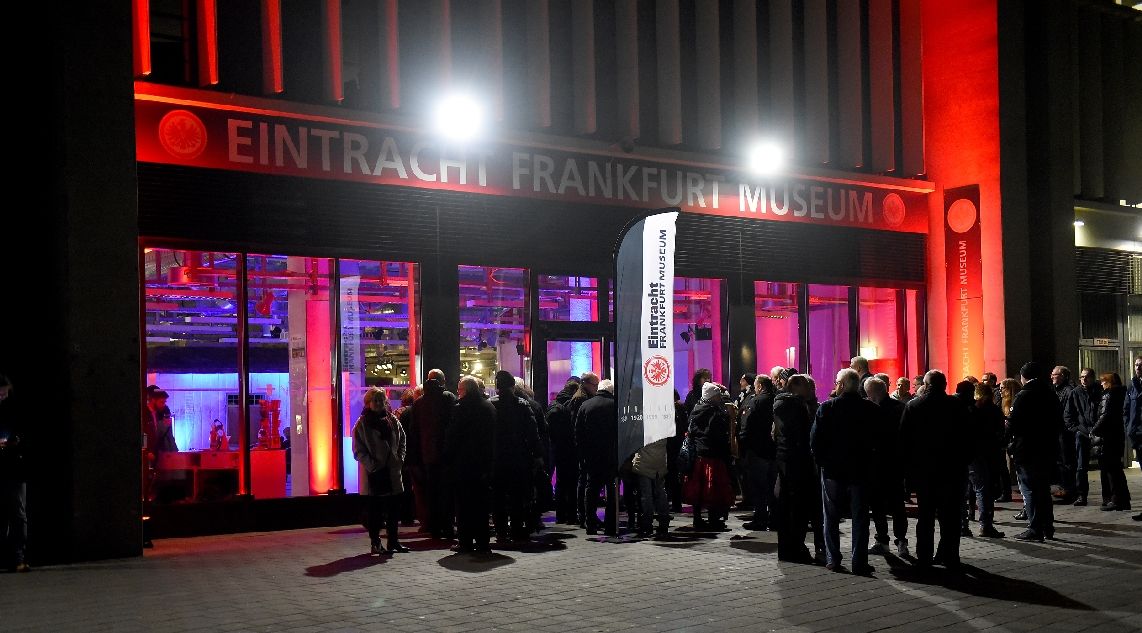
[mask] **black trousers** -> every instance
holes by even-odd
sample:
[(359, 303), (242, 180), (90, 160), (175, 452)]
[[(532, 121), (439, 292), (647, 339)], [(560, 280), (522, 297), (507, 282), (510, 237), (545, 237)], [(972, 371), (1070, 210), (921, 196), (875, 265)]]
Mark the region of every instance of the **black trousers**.
[(400, 495), (367, 495), (366, 499), (367, 507), (367, 529), (372, 542), (379, 541), (381, 527), (385, 527), (389, 543), (395, 543), (398, 539), (399, 503)]
[(815, 551), (823, 552), (825, 548), (823, 534), (823, 508), (819, 480), (816, 476), (815, 469), (809, 466), (792, 466), (783, 461), (778, 461), (777, 504), (778, 554), (781, 559), (794, 559), (811, 555), (805, 545), (805, 539), (810, 525), (813, 531)]
[(871, 514), (875, 529), (875, 541), (879, 543), (888, 543), (888, 519), (892, 518), (892, 531), (894, 539), (898, 540), (907, 538), (908, 525), (904, 499), (901, 493), (904, 488), (903, 477), (890, 473), (879, 473), (873, 480), (870, 490), (870, 502)]
[(579, 474), (579, 465), (577, 457), (572, 453), (568, 455), (562, 455), (557, 453), (555, 465), (556, 486), (555, 491), (555, 505), (557, 520), (569, 522), (577, 522), (579, 511), (576, 503)]
[(597, 472), (587, 471), (583, 510), (588, 529), (598, 529), (598, 519), (596, 506), (600, 490), (604, 490), (606, 502), (604, 517), (603, 528), (606, 533), (617, 533), (617, 517), (615, 513), (617, 508), (616, 497), (617, 490), (615, 480), (615, 473), (605, 469)]
[(492, 493), (490, 488), (481, 478), (473, 478), (475, 481), (459, 483), (456, 488), (458, 518), (458, 542), (463, 547), (483, 547), (488, 545), (490, 537), (489, 520)]
[(1131, 506), (1131, 499), (1125, 476), (1122, 458), (1118, 456), (1109, 457), (1105, 455), (1099, 459), (1103, 503), (1113, 502), (1120, 507)]
[(496, 473), (494, 480), (494, 520), (497, 534), (503, 536), (512, 535), (520, 538), (530, 533), (530, 498), (534, 490), (529, 469), (503, 470)]
[(4, 519), (0, 526), (0, 538), (0, 544), (3, 544), (3, 556), (0, 560), (0, 564), (7, 564), (16, 565), (25, 562), (25, 553), (28, 536), (28, 526), (26, 510), (27, 498), (27, 490), (26, 483), (17, 479), (5, 478), (0, 478), (0, 518)]
[(959, 562), (959, 547), (961, 520), (966, 479), (966, 472), (963, 477), (952, 477), (921, 479), (915, 482), (918, 512), (918, 518), (916, 528), (916, 552), (917, 560), (922, 563), (932, 563), (935, 547), (934, 529), (938, 520), (941, 534), (939, 546), (935, 553), (941, 557), (945, 563), (955, 564)]

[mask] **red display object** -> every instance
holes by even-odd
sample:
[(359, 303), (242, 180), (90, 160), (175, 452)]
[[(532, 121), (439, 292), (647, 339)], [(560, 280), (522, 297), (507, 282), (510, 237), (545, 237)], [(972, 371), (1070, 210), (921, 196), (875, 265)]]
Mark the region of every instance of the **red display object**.
[(251, 493), (256, 499), (273, 498), (280, 498), (286, 496), (286, 469), (285, 465), (286, 451), (281, 449), (252, 449), (250, 453), (251, 476), (252, 484)]

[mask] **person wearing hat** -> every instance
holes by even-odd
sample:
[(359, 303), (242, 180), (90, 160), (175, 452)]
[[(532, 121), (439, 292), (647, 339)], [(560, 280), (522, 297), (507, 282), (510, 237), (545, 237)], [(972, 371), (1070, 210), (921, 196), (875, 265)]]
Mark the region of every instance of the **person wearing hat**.
[[(684, 487), (683, 498), (693, 505), (693, 521), (695, 529), (709, 527), (719, 530), (725, 529), (725, 520), (735, 500), (729, 474), (731, 410), (726, 406), (727, 390), (716, 382), (708, 382), (702, 385), (702, 395), (689, 417), (688, 435), (693, 443), (697, 457), (691, 474)], [(708, 508), (709, 523), (702, 519), (702, 508)]]
[(583, 512), (588, 536), (597, 534), (598, 524), (596, 504), (600, 490), (605, 490), (606, 503), (603, 526), (605, 535), (617, 535), (617, 502), (616, 477), (619, 465), (617, 457), (618, 425), (617, 403), (614, 396), (614, 383), (610, 380), (601, 380), (595, 395), (582, 404), (577, 413), (575, 428), (576, 443), (579, 449), (586, 478)]

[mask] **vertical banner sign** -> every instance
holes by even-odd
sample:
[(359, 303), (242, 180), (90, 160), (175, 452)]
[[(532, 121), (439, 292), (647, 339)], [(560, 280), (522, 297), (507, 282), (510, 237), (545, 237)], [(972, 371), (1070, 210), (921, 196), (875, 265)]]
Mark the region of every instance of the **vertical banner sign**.
[[(343, 277), (340, 284), (341, 292), (340, 310), (341, 314), (341, 369), (346, 392), (349, 396), (343, 404), (345, 411), (343, 416), (345, 425), (351, 425), (353, 419), (352, 412), (361, 410), (363, 390), (365, 386), (364, 364), (360, 341), (361, 329), (359, 323), (360, 306), (358, 297), (360, 277), (355, 275)], [(344, 435), (349, 436), (351, 430)]]
[(982, 302), (983, 286), (980, 218), (979, 207), (980, 196), (978, 184), (945, 190), (945, 250), (949, 343), (949, 383), (954, 384), (967, 375), (978, 375), (984, 371), (983, 342), (984, 331)]
[(673, 295), (676, 210), (650, 215), (631, 226), (621, 238), (616, 256), (616, 394), (619, 416), (618, 443), (618, 460), (620, 464), (645, 445), (674, 435), (674, 366)]

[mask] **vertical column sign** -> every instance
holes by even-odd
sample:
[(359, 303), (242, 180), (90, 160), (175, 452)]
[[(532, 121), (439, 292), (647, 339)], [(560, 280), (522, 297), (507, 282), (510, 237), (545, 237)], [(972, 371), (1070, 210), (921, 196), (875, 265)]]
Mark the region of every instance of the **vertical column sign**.
[(674, 372), (673, 307), (675, 227), (678, 211), (668, 211), (649, 216), (632, 225), (621, 238), (616, 255), (616, 395), (619, 417), (618, 444), (618, 462), (622, 462), (643, 446), (674, 435), (673, 377)]
[(979, 207), (980, 196), (978, 184), (945, 190), (945, 247), (949, 342), (949, 382), (953, 385), (965, 376), (983, 371), (983, 345), (984, 331), (982, 309), (982, 268), (981, 235)]

